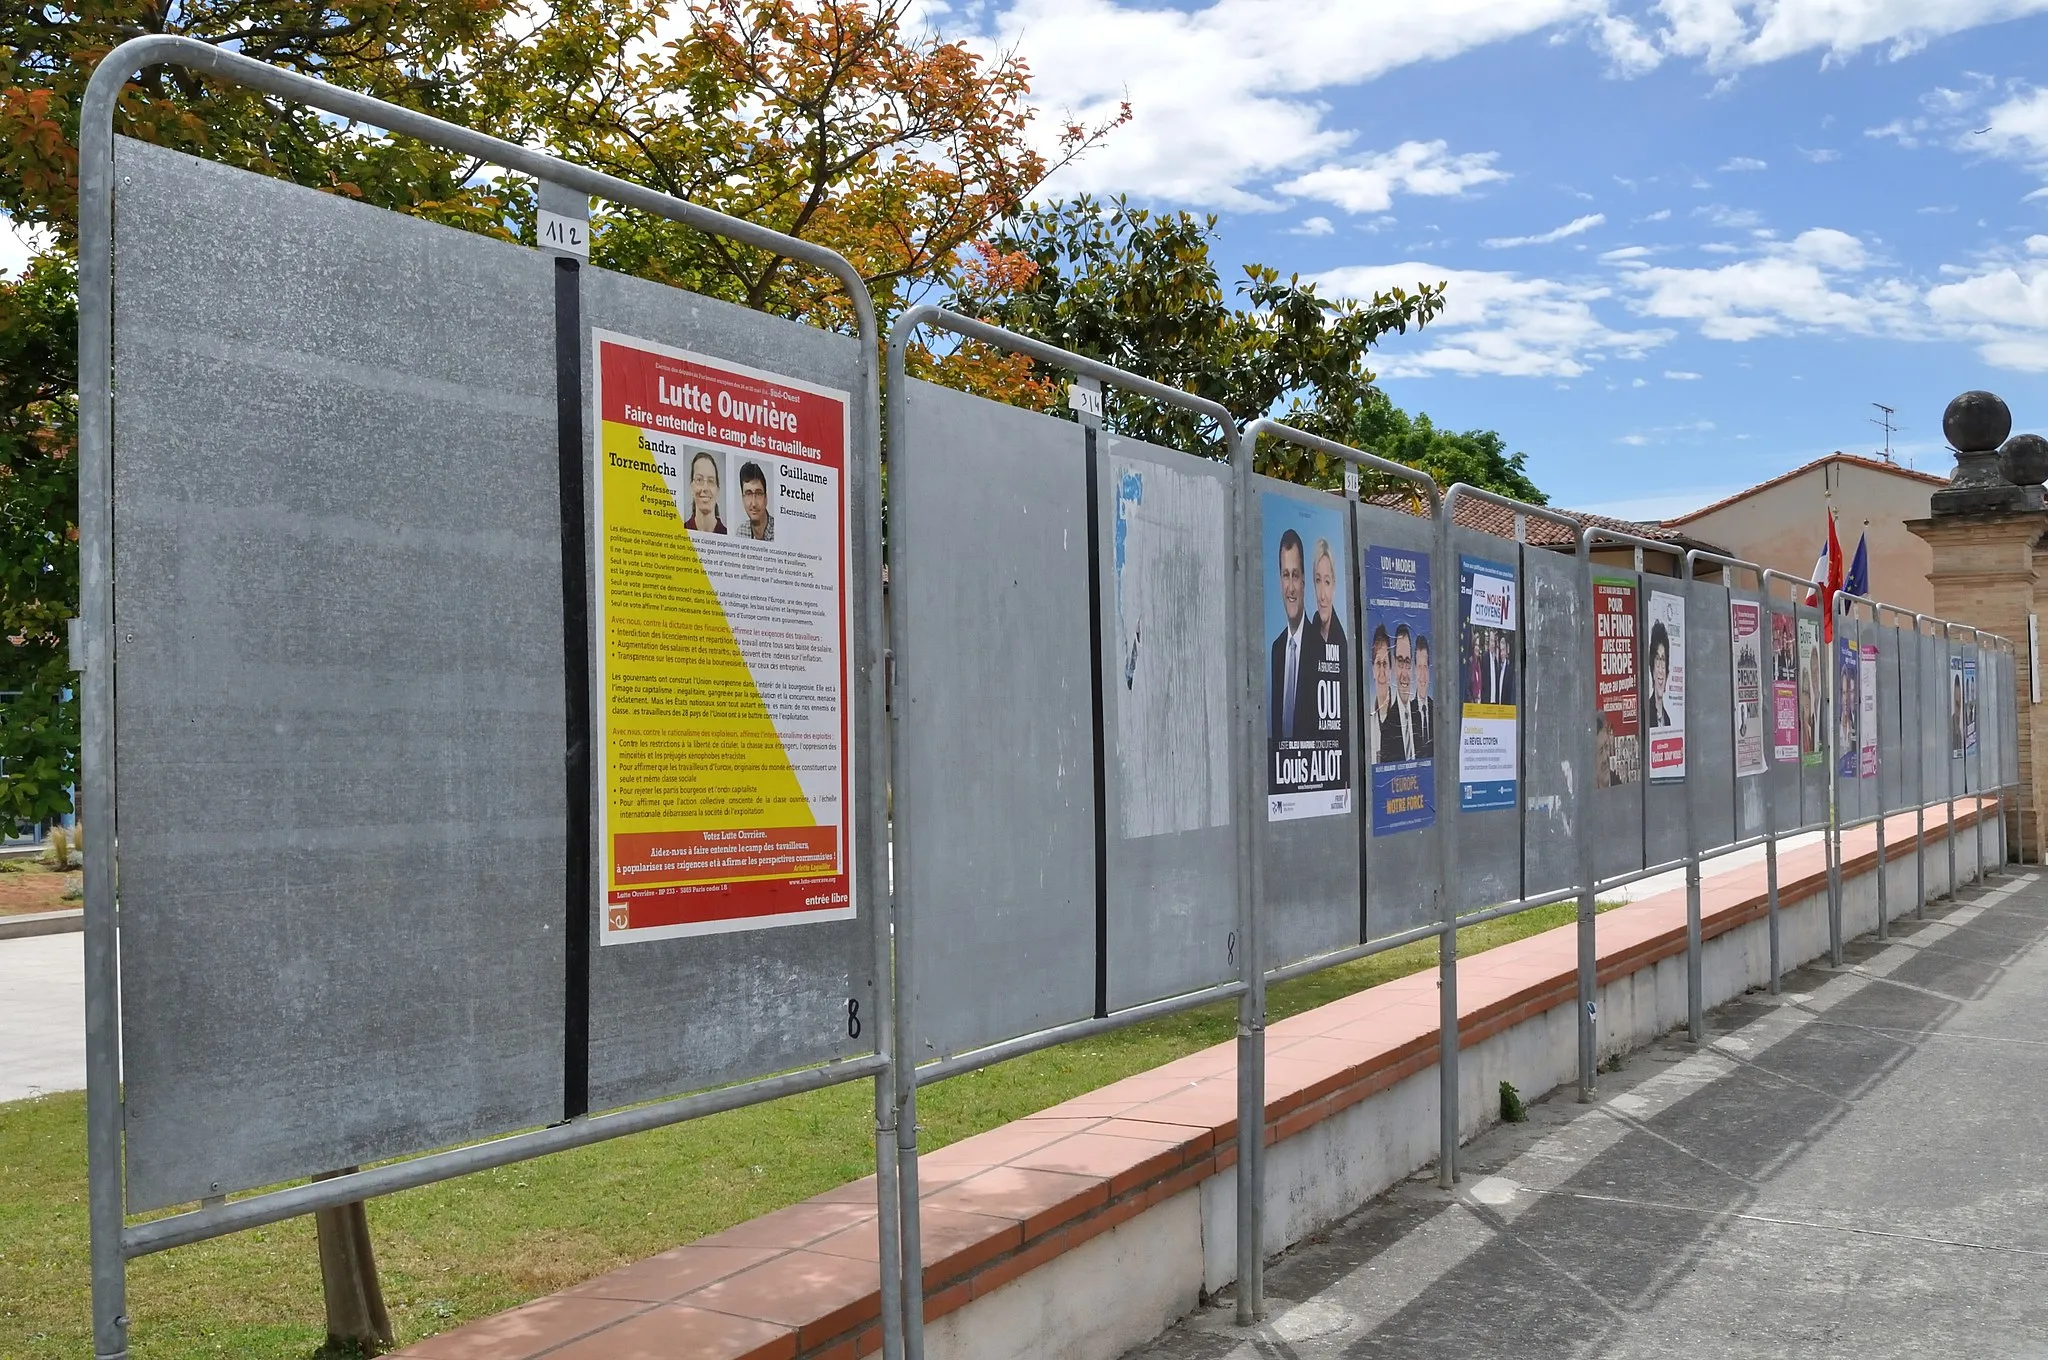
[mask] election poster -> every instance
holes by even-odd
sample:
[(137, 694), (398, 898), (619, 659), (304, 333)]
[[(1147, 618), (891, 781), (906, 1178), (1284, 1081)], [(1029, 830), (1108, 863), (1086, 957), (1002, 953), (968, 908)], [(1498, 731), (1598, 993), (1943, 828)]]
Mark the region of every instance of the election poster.
[(1836, 658), (1837, 671), (1836, 746), (1837, 772), (1839, 778), (1860, 778), (1862, 741), (1861, 730), (1863, 718), (1861, 648), (1848, 638), (1838, 638)]
[(603, 944), (791, 925), (853, 917), (853, 762), (850, 738), (847, 456), (850, 394), (643, 340), (596, 330), (594, 399), (599, 463), (590, 513), (596, 555), (596, 799), (602, 867)]
[(1964, 661), (1961, 655), (1951, 655), (1949, 661), (1950, 674), (1949, 687), (1950, 692), (1949, 707), (1950, 749), (1952, 758), (1962, 758), (1968, 751), (1965, 723), (1964, 676)]
[(1641, 770), (1641, 730), (1637, 665), (1637, 586), (1633, 578), (1595, 577), (1593, 584), (1593, 605), (1596, 690), (1594, 788), (1607, 788), (1638, 782)]
[(1647, 626), (1646, 650), (1649, 690), (1646, 720), (1649, 731), (1649, 776), (1652, 781), (1684, 779), (1686, 771), (1685, 698), (1685, 609), (1683, 596), (1651, 589), (1644, 612)]
[(1460, 810), (1470, 811), (1515, 807), (1517, 800), (1518, 758), (1517, 709), (1518, 675), (1516, 576), (1513, 566), (1474, 557), (1460, 557), (1461, 679), (1462, 704), (1459, 755)]
[(1772, 741), (1772, 757), (1779, 762), (1792, 762), (1800, 759), (1800, 696), (1798, 658), (1795, 637), (1795, 621), (1790, 614), (1773, 613), (1771, 617), (1772, 651), (1771, 721)]
[(1799, 757), (1803, 765), (1818, 765), (1824, 762), (1824, 683), (1819, 619), (1802, 617), (1797, 620), (1799, 708)]
[(1414, 550), (1369, 546), (1364, 551), (1365, 630), (1369, 640), (1369, 687), (1364, 733), (1370, 777), (1372, 835), (1381, 836), (1427, 828), (1434, 824), (1434, 723), (1432, 678), (1431, 554)]
[(1345, 553), (1344, 504), (1331, 498), (1327, 506), (1270, 491), (1260, 496), (1265, 560), (1264, 627), (1271, 640), (1266, 701), (1268, 735), (1266, 785), (1269, 822), (1349, 813), (1351, 805), (1348, 753), (1347, 639), (1342, 620), (1349, 616), (1345, 576), (1337, 565)]
[(1878, 648), (1867, 643), (1861, 648), (1860, 685), (1860, 749), (1859, 772), (1861, 778), (1872, 779), (1878, 777)]
[(1731, 663), (1733, 672), (1733, 718), (1735, 773), (1738, 778), (1760, 775), (1766, 769), (1763, 664), (1762, 606), (1758, 601), (1730, 600)]

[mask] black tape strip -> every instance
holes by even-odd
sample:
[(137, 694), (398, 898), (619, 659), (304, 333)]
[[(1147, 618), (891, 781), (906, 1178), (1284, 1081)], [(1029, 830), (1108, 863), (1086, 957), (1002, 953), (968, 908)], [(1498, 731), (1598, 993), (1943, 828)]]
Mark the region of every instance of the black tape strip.
[(1092, 426), (1084, 427), (1086, 528), (1088, 563), (1094, 831), (1095, 835), (1095, 1016), (1108, 1015), (1108, 900), (1109, 848), (1107, 824), (1103, 614), (1099, 511), (1098, 430)]
[(564, 775), (566, 800), (565, 857), (564, 1117), (574, 1119), (589, 1112), (589, 1060), (592, 884), (589, 623), (583, 409), (582, 340), (579, 265), (574, 259), (555, 259), (555, 321), (565, 717)]

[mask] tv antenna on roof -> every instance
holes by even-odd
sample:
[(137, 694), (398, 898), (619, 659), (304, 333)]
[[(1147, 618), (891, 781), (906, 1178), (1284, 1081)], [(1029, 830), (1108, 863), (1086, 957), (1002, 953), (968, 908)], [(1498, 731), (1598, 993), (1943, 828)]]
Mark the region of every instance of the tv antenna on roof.
[(1891, 436), (1900, 428), (1891, 420), (1895, 413), (1895, 409), (1878, 402), (1872, 402), (1871, 404), (1882, 413), (1881, 417), (1873, 419), (1869, 423), (1877, 424), (1883, 429), (1885, 436), (1885, 443), (1882, 455), (1887, 463), (1896, 463), (1891, 444)]

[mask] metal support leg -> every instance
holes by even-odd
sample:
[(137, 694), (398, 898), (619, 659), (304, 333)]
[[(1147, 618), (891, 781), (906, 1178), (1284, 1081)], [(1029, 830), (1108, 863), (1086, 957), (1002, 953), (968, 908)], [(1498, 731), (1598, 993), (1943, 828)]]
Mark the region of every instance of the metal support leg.
[(1877, 938), (1883, 940), (1889, 939), (1888, 900), (1888, 867), (1886, 855), (1885, 826), (1885, 817), (1881, 814), (1874, 823), (1876, 840)]
[(1840, 968), (1844, 962), (1842, 840), (1839, 825), (1831, 825), (1828, 831), (1828, 906), (1829, 954), (1831, 965)]
[(1769, 953), (1769, 994), (1774, 995), (1780, 994), (1782, 965), (1778, 849), (1777, 840), (1774, 836), (1766, 842), (1768, 943)]
[(1923, 804), (1916, 806), (1915, 852), (1916, 882), (1914, 916), (1915, 920), (1924, 920), (1927, 897), (1925, 862), (1926, 844), (1924, 814), (1925, 810)]
[(1688, 861), (1686, 868), (1686, 952), (1688, 1023), (1688, 1037), (1696, 1044), (1703, 1041), (1704, 1030), (1702, 968), (1702, 918), (1700, 861), (1696, 853)]
[(1596, 930), (1596, 903), (1594, 894), (1590, 889), (1578, 898), (1577, 917), (1578, 1046), (1579, 1098), (1581, 1102), (1590, 1102), (1594, 1094), (1598, 1061), (1596, 995), (1597, 969)]
[(1263, 1183), (1262, 1170), (1264, 1122), (1264, 1016), (1249, 993), (1242, 999), (1237, 1044), (1239, 1082), (1237, 1133), (1237, 1255), (1238, 1267), (1236, 1323), (1249, 1327), (1263, 1318)]
[(1440, 1115), (1438, 1185), (1447, 1191), (1456, 1184), (1460, 1118), (1459, 1032), (1457, 986), (1457, 944), (1453, 908), (1446, 907), (1446, 915), (1452, 920), (1440, 937), (1439, 981), (1440, 999), (1440, 1045), (1439, 1049)]

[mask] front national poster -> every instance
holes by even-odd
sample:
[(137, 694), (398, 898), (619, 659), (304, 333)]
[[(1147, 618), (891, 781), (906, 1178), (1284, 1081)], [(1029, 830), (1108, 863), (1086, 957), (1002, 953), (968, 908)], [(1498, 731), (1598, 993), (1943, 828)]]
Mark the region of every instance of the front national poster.
[(1649, 684), (1646, 720), (1649, 737), (1649, 776), (1652, 781), (1682, 780), (1686, 772), (1685, 684), (1686, 668), (1685, 604), (1683, 596), (1650, 589), (1645, 608), (1647, 665)]
[(648, 341), (594, 331), (599, 469), (594, 482), (598, 843), (603, 857), (601, 941), (605, 944), (798, 924), (853, 917), (853, 765), (850, 738), (847, 454), (849, 446), (849, 394)]
[(1433, 651), (1431, 607), (1431, 555), (1415, 550), (1369, 546), (1364, 553), (1365, 629), (1368, 639), (1370, 689), (1364, 734), (1370, 774), (1372, 835), (1379, 836), (1427, 828), (1434, 823), (1434, 696), (1431, 686)]
[(1593, 583), (1593, 603), (1596, 691), (1594, 788), (1613, 787), (1638, 782), (1641, 764), (1641, 732), (1637, 662), (1637, 586), (1633, 578), (1595, 576)]
[(1799, 670), (1795, 637), (1795, 621), (1790, 614), (1772, 613), (1771, 618), (1772, 652), (1771, 724), (1773, 758), (1780, 762), (1794, 762), (1800, 758)]
[(1460, 556), (1461, 677), (1462, 707), (1459, 752), (1460, 809), (1465, 812), (1515, 807), (1517, 799), (1518, 755), (1517, 710), (1518, 699), (1516, 574), (1512, 566), (1476, 557)]
[(1348, 762), (1348, 641), (1342, 620), (1349, 616), (1345, 576), (1337, 565), (1345, 557), (1344, 503), (1331, 498), (1327, 506), (1271, 491), (1260, 496), (1265, 558), (1264, 627), (1270, 642), (1266, 702), (1268, 741), (1266, 778), (1269, 822), (1345, 814), (1352, 808)]
[(1735, 774), (1740, 778), (1764, 774), (1766, 738), (1764, 708), (1762, 605), (1758, 601), (1730, 600), (1731, 663), (1733, 672), (1733, 717)]
[(1863, 716), (1861, 650), (1853, 640), (1838, 637), (1836, 642), (1837, 688), (1836, 727), (1837, 740), (1836, 753), (1838, 779), (1859, 779), (1861, 767), (1861, 728)]

